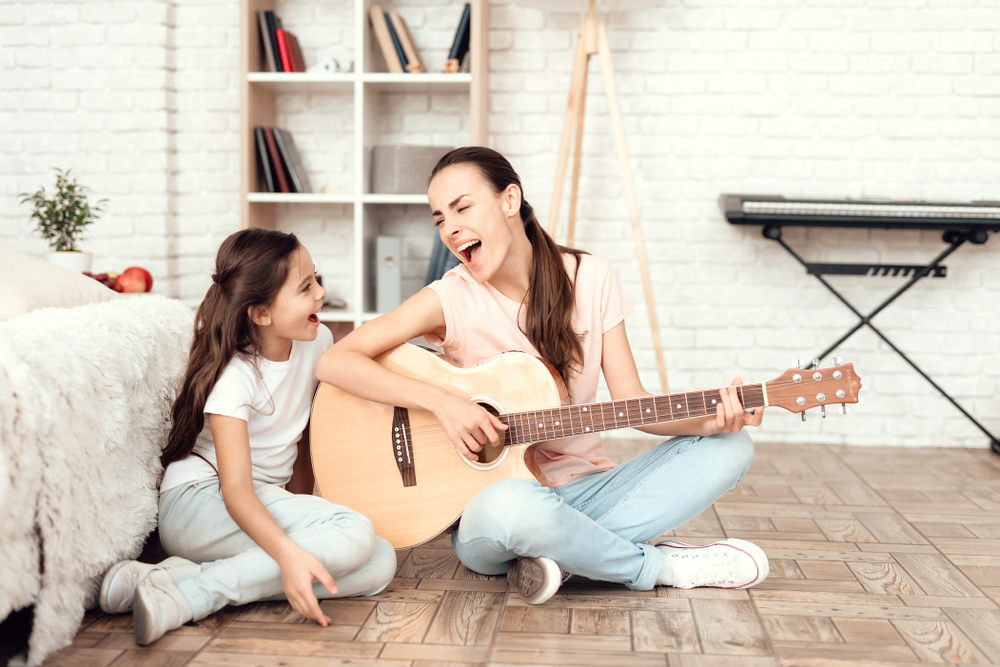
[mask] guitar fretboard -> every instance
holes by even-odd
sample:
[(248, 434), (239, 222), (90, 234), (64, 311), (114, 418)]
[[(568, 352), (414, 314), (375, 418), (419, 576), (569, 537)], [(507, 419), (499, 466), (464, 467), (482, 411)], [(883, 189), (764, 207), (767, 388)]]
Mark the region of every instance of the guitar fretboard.
[[(714, 415), (720, 398), (718, 389), (586, 404), (564, 406), (556, 408), (502, 414), (498, 418), (509, 427), (505, 435), (505, 445), (512, 445), (556, 439), (609, 430), (655, 424)], [(737, 391), (741, 403), (745, 409), (765, 406), (763, 384), (739, 385)]]

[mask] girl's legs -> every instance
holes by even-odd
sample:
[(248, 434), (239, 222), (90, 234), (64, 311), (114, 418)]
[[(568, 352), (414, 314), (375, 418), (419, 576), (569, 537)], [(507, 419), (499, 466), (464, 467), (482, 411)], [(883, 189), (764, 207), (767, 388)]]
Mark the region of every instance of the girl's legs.
[(652, 590), (665, 561), (657, 547), (642, 543), (677, 528), (694, 518), (740, 481), (749, 469), (754, 446), (745, 431), (708, 437), (676, 437), (608, 472), (599, 473), (551, 490), (531, 481), (509, 480), (489, 486), (470, 502), (451, 541), (462, 562), (473, 571), (493, 575), (505, 573), (509, 561), (522, 556), (550, 558), (567, 571), (600, 580), (620, 582), (636, 590)]
[[(193, 617), (196, 621), (229, 604), (237, 605), (263, 599), (283, 599), (280, 566), (231, 519), (220, 494), (218, 479), (211, 479), (170, 489), (160, 497), (160, 539), (166, 552), (202, 564), (201, 573), (183, 575), (174, 582), (191, 606)], [(276, 486), (263, 486), (256, 489), (257, 496), (274, 519), (296, 543), (320, 560), (334, 579), (338, 592), (332, 596), (319, 582), (313, 582), (317, 598), (342, 597), (376, 594), (391, 581), (396, 569), (395, 552), (386, 541), (375, 536), (370, 521), (354, 511), (314, 496), (292, 494)]]

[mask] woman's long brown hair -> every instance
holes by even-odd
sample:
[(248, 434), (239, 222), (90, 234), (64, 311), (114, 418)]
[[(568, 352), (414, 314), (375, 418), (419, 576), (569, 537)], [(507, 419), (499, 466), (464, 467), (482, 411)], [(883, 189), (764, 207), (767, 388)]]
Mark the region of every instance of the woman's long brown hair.
[(190, 354), (181, 390), (172, 408), (172, 426), (168, 444), (160, 456), (164, 467), (190, 454), (205, 423), (204, 409), (207, 399), (229, 362), (239, 353), (255, 358), (260, 349), (260, 332), (248, 313), (251, 306), (270, 305), (287, 278), (290, 264), (289, 257), (301, 245), (295, 235), (260, 229), (246, 229), (231, 235), (223, 242), (218, 252), (213, 282), (197, 311)]
[[(496, 151), (485, 147), (471, 146), (454, 150), (443, 156), (432, 171), (431, 178), (448, 166), (463, 164), (474, 166), (490, 184), (495, 194), (499, 195), (511, 184), (516, 184), (521, 191), (520, 215), (524, 225), (525, 233), (533, 248), (532, 273), (525, 299), (525, 334), (545, 360), (557, 370), (564, 382), (568, 384), (572, 372), (582, 368), (583, 352), (580, 336), (573, 330), (571, 318), (575, 307), (575, 283), (581, 256), (586, 252), (556, 244), (539, 223), (531, 205), (525, 200), (519, 176), (506, 158)], [(568, 275), (562, 254), (570, 254), (577, 260), (573, 278)]]

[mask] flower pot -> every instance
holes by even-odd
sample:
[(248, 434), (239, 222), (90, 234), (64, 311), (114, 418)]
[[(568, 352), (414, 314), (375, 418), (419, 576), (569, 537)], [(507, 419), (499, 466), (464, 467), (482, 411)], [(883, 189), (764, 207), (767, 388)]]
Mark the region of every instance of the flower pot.
[(91, 271), (93, 257), (92, 252), (72, 251), (45, 252), (46, 262), (80, 273)]

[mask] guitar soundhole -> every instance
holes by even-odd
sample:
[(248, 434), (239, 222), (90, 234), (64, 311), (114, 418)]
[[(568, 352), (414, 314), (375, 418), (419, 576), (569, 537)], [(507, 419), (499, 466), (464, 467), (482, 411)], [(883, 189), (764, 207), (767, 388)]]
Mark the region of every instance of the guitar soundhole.
[[(495, 446), (489, 442), (478, 452), (477, 464), (488, 465), (500, 457), (504, 450), (505, 432), (498, 432), (499, 438), (499, 443)], [(489, 412), (497, 417), (501, 413), (493, 406), (487, 403), (478, 403)]]

